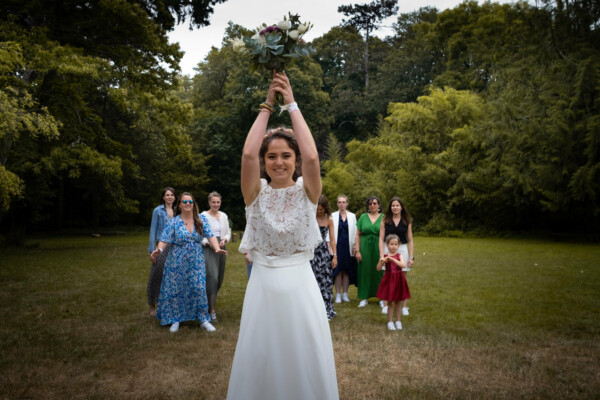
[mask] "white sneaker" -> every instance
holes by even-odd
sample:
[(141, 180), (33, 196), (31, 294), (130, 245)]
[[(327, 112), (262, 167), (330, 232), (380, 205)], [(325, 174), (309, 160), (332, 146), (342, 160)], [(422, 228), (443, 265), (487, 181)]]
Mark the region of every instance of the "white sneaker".
[(396, 321), (395, 324), (396, 330), (402, 330), (402, 323), (400, 321)]
[(350, 302), (350, 300), (347, 293), (343, 293), (342, 298), (343, 301), (346, 302)]
[(358, 306), (359, 307), (363, 307), (367, 306), (368, 302), (366, 299), (365, 300), (361, 300)]
[(209, 332), (213, 332), (217, 330), (216, 329), (210, 322), (206, 321), (201, 324), (201, 326), (202, 328)]
[(341, 298), (341, 294), (339, 293), (337, 293), (336, 296), (335, 303), (340, 303), (342, 302)]
[(394, 323), (395, 322), (388, 322), (387, 327), (388, 330), (392, 331), (396, 331), (396, 327)]
[(380, 307), (383, 308), (384, 307), (384, 303), (381, 299), (379, 302)]
[(402, 310), (402, 315), (406, 315), (405, 316), (409, 315), (409, 308), (407, 307), (403, 307)]
[(170, 328), (170, 332), (173, 333), (177, 332), (179, 328), (179, 322), (176, 322), (172, 324)]
[(384, 306), (381, 310), (382, 315), (383, 314), (387, 314), (388, 312), (388, 306)]

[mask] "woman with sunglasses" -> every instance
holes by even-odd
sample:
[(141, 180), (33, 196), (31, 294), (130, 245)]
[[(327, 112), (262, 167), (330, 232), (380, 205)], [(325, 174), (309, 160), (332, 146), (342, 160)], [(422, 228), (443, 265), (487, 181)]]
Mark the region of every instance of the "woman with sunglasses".
[[(381, 200), (376, 196), (369, 196), (366, 201), (366, 206), (367, 212), (362, 214), (358, 219), (357, 226), (355, 244), (355, 256), (358, 262), (358, 296), (361, 300), (358, 307), (363, 307), (367, 305), (369, 298), (375, 297), (384, 272), (376, 270), (380, 258), (379, 249), (379, 240), (380, 226), (382, 218), (381, 209)], [(383, 302), (379, 303), (383, 308)]]
[(225, 250), (221, 249), (205, 217), (199, 215), (198, 207), (190, 193), (186, 192), (182, 194), (176, 210), (177, 216), (169, 220), (162, 234), (156, 250), (151, 253), (153, 263), (170, 243), (170, 250), (165, 262), (163, 281), (158, 302), (157, 317), (162, 325), (171, 325), (170, 332), (177, 332), (180, 322), (194, 320), (199, 320), (201, 327), (210, 332), (215, 331), (214, 327), (210, 322), (206, 289), (206, 276), (205, 261), (202, 246), (203, 237), (207, 238), (214, 251), (219, 254), (226, 254)]

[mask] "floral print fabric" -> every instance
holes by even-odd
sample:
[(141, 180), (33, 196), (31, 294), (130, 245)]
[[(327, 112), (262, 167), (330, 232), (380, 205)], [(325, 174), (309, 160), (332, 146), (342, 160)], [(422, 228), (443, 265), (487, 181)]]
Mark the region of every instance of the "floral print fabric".
[(201, 322), (210, 321), (206, 290), (206, 276), (205, 261), (201, 243), (204, 236), (209, 238), (214, 236), (208, 222), (204, 216), (200, 216), (203, 226), (203, 231), (201, 236), (195, 229), (191, 234), (187, 229), (181, 217), (178, 216), (169, 220), (161, 236), (160, 241), (171, 244), (169, 253), (165, 263), (163, 279), (158, 302), (157, 317), (163, 325), (197, 319)]
[(315, 249), (313, 258), (311, 261), (311, 266), (316, 278), (326, 309), (328, 319), (332, 319), (337, 315), (334, 309), (332, 287), (333, 289), (333, 281), (332, 258), (330, 254), (325, 240), (328, 228), (327, 226), (319, 226), (319, 227), (323, 240)]

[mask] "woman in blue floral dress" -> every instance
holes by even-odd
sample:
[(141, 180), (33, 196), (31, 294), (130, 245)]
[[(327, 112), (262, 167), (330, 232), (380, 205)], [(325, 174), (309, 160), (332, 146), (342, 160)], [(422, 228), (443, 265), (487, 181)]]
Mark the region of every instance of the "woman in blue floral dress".
[(216, 330), (210, 322), (206, 289), (206, 273), (204, 256), (201, 243), (204, 236), (208, 239), (214, 251), (220, 254), (227, 254), (220, 247), (205, 217), (201, 217), (193, 197), (190, 193), (183, 193), (177, 206), (177, 216), (169, 221), (165, 227), (156, 250), (150, 254), (153, 261), (163, 252), (167, 245), (171, 245), (165, 264), (163, 279), (158, 302), (157, 317), (163, 325), (171, 324), (170, 332), (177, 332), (180, 322), (198, 319), (204, 329), (211, 332)]

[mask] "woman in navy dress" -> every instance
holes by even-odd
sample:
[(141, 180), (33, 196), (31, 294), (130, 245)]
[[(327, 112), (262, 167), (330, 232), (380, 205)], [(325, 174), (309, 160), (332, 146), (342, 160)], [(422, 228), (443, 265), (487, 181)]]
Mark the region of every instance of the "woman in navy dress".
[(348, 204), (348, 197), (344, 195), (339, 195), (337, 199), (338, 210), (332, 214), (332, 218), (334, 225), (334, 231), (336, 235), (336, 243), (334, 247), (336, 250), (338, 265), (334, 270), (333, 274), (336, 292), (335, 303), (350, 302), (348, 295), (348, 289), (350, 284), (357, 285), (357, 263), (354, 254), (354, 248), (356, 233), (356, 218), (355, 214), (347, 210)]
[(171, 245), (165, 264), (162, 284), (158, 303), (157, 318), (161, 321), (161, 325), (171, 324), (170, 332), (177, 332), (180, 322), (198, 319), (204, 329), (211, 332), (216, 330), (210, 322), (206, 289), (206, 273), (204, 256), (201, 244), (203, 237), (207, 238), (216, 253), (227, 254), (219, 246), (207, 220), (199, 215), (197, 204), (190, 193), (183, 193), (177, 207), (178, 215), (167, 223), (156, 250), (152, 251), (151, 258), (154, 262), (164, 250), (167, 244)]

